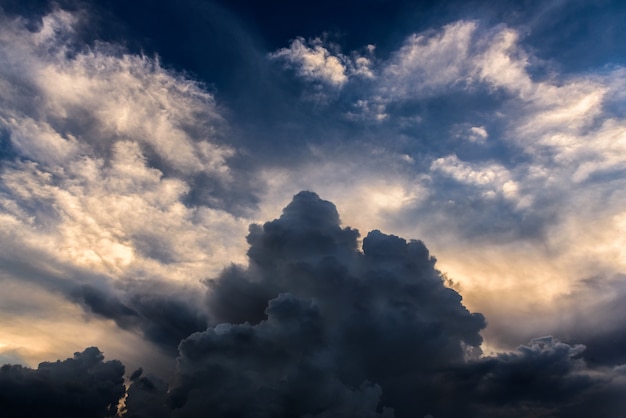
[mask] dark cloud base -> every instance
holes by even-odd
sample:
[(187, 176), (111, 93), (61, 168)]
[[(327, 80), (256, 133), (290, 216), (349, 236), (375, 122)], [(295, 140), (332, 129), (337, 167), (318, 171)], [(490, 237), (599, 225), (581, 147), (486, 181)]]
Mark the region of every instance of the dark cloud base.
[(35, 370), (17, 365), (5, 365), (0, 368), (0, 414), (6, 418), (62, 417), (67, 418), (112, 417), (116, 415), (118, 402), (125, 393), (124, 382), (124, 366), (118, 361), (103, 361), (104, 357), (96, 347), (90, 347), (79, 353), (75, 353), (73, 358), (62, 361), (41, 363)]
[[(550, 337), (539, 338), (513, 352), (489, 357), (481, 356), (481, 330), (487, 325), (483, 315), (467, 311), (458, 292), (448, 288), (423, 242), (372, 231), (365, 237), (359, 250), (358, 231), (341, 225), (335, 206), (310, 192), (300, 192), (285, 209), (279, 219), (249, 228), (249, 267), (232, 266), (207, 283), (208, 326), (198, 332), (204, 313), (193, 314), (176, 295), (170, 302), (137, 293), (123, 302), (85, 287), (78, 297), (95, 313), (112, 318), (123, 328), (136, 327), (152, 340), (170, 347), (173, 340), (182, 338), (178, 346), (178, 374), (171, 386), (138, 370), (130, 375), (128, 391), (123, 386), (124, 366), (118, 361), (103, 362), (103, 355), (93, 346), (67, 360), (41, 364), (35, 369), (5, 364), (0, 371), (0, 406), (5, 417), (210, 417), (423, 417), (564, 417), (613, 416), (626, 408), (626, 401), (618, 395), (626, 389), (626, 374), (622, 367), (589, 368), (584, 359), (585, 346), (564, 344)], [(126, 393), (124, 408), (115, 408)], [(150, 326), (157, 330), (151, 338)]]

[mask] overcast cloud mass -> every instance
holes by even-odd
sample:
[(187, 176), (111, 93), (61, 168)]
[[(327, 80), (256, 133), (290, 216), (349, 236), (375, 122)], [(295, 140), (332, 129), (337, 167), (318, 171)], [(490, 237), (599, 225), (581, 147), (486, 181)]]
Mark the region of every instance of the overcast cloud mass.
[(7, 417), (421, 417), (615, 417), (626, 412), (626, 46), (626, 4), (619, 1), (417, 1), (273, 2), (189, 0), (178, 1), (0, 0), (0, 287), (0, 408)]

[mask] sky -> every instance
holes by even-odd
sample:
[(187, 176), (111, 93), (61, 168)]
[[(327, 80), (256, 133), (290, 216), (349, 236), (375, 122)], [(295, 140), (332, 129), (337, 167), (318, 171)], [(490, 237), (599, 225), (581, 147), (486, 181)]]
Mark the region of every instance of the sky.
[(315, 417), (618, 417), (626, 411), (626, 71), (626, 2), (616, 0), (472, 1), (343, 0), (314, 2), (227, 0), (0, 0), (0, 365), (0, 405), (9, 417)]

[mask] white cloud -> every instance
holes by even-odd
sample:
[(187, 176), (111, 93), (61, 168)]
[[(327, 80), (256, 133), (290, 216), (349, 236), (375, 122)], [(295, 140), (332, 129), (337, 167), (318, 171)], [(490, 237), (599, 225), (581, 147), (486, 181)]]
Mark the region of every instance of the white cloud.
[[(145, 57), (130, 55), (107, 44), (75, 53), (68, 58), (66, 41), (76, 17), (58, 10), (44, 18), (41, 31), (30, 33), (18, 22), (9, 22), (1, 32), (1, 50), (8, 63), (0, 68), (0, 79), (14, 81), (1, 85), (27, 86), (32, 95), (31, 100), (22, 100), (15, 88), (3, 96), (0, 123), (10, 134), (12, 145), (20, 155), (32, 161), (6, 166), (2, 174), (3, 183), (8, 190), (1, 200), (5, 208), (23, 206), (23, 201), (38, 202), (40, 214), (17, 215), (8, 211), (17, 223), (37, 229), (44, 213), (58, 222), (50, 231), (49, 251), (60, 251), (68, 262), (91, 263), (113, 273), (138, 263), (146, 268), (159, 261), (138, 253), (135, 235), (150, 226), (154, 238), (168, 243), (176, 266), (221, 263), (207, 255), (212, 247), (203, 236), (212, 226), (213, 221), (239, 229), (241, 221), (220, 210), (187, 207), (181, 202), (189, 188), (186, 175), (205, 173), (225, 183), (231, 181), (227, 159), (236, 151), (214, 139), (223, 122), (212, 97), (196, 83), (161, 68), (158, 62)], [(174, 175), (167, 178), (162, 171), (148, 166), (146, 153), (154, 153)], [(186, 268), (169, 277), (183, 277)], [(221, 241), (218, 248), (227, 248), (231, 245)], [(194, 273), (187, 276), (196, 279), (200, 273)]]
[(354, 53), (349, 57), (337, 51), (335, 47), (326, 45), (322, 39), (317, 38), (307, 41), (300, 36), (291, 42), (289, 48), (282, 48), (268, 56), (272, 59), (284, 60), (289, 67), (294, 68), (299, 76), (307, 80), (321, 82), (339, 88), (346, 84), (352, 76), (368, 79), (374, 78), (372, 55), (375, 49), (373, 45), (368, 45), (367, 49), (369, 57)]
[(331, 201), (336, 205), (345, 225), (359, 229), (363, 234), (375, 229), (388, 230), (402, 215), (402, 211), (407, 208), (415, 208), (427, 203), (429, 195), (427, 175), (415, 178), (411, 175), (414, 162), (410, 156), (403, 154), (388, 153), (383, 150), (366, 147), (357, 151), (352, 149), (342, 151), (332, 148), (314, 148), (315, 159), (296, 168), (278, 168), (266, 169), (261, 173), (267, 186), (267, 193), (259, 215), (259, 219), (274, 219), (295, 194), (302, 190), (309, 190), (317, 193), (324, 199)]
[(488, 133), (484, 126), (475, 126), (470, 128), (468, 133), (467, 138), (470, 142), (481, 144), (485, 143), (488, 137)]
[(468, 82), (472, 67), (472, 62), (470, 58), (473, 37), (478, 25), (471, 21), (461, 21), (445, 26), (439, 33), (414, 34), (408, 37), (404, 44), (383, 67), (380, 86), (382, 94), (386, 100), (391, 101), (402, 100), (427, 94), (457, 85), (462, 86)]
[(323, 46), (321, 38), (315, 38), (311, 42), (307, 42), (300, 37), (293, 40), (289, 48), (283, 48), (269, 55), (273, 59), (282, 59), (295, 68), (300, 76), (310, 80), (320, 81), (339, 87), (348, 82), (347, 69), (344, 64), (345, 57), (339, 54), (335, 55)]
[[(228, 170), (225, 160), (235, 153), (230, 147), (217, 144), (214, 140), (216, 127), (222, 122), (212, 96), (193, 81), (164, 70), (156, 60), (129, 54), (110, 45), (100, 44), (93, 48), (70, 54), (70, 47), (64, 40), (71, 34), (72, 24), (78, 18), (62, 11), (58, 11), (44, 17), (41, 31), (32, 33), (21, 27), (19, 21), (7, 22), (0, 38), (5, 64), (1, 70), (3, 101), (1, 123), (11, 130), (14, 144), (23, 155), (39, 161), (46, 157), (58, 160), (69, 153), (77, 152), (77, 141), (88, 144), (97, 149), (106, 137), (109, 144), (119, 138), (130, 138), (148, 147), (175, 169), (183, 173), (205, 172), (226, 175)], [(25, 90), (36, 100), (24, 97)]]
[[(72, 44), (72, 27), (81, 16), (57, 11), (45, 17), (40, 31), (30, 33), (21, 21), (3, 20), (0, 33), (0, 125), (9, 135), (12, 147), (19, 156), (15, 161), (3, 160), (0, 174), (0, 258), (3, 288), (16, 290), (0, 295), (0, 303), (18, 297), (20, 286), (10, 286), (24, 279), (22, 272), (33, 282), (62, 293), (78, 280), (77, 270), (112, 280), (166, 280), (201, 286), (199, 280), (214, 274), (231, 261), (243, 261), (247, 220), (220, 209), (186, 203), (185, 198), (193, 186), (192, 177), (202, 174), (227, 187), (233, 182), (229, 160), (237, 151), (219, 140), (224, 123), (213, 97), (200, 84), (162, 68), (157, 60), (131, 54), (111, 45), (103, 44), (77, 50)], [(29, 328), (11, 328), (13, 349), (28, 337)], [(101, 331), (89, 344), (108, 345), (97, 341), (111, 325), (98, 322), (97, 329)], [(81, 327), (90, 327), (82, 317), (72, 322), (72, 333), (80, 334)], [(44, 333), (47, 340), (36, 342), (44, 348), (54, 343), (55, 333)], [(24, 348), (27, 361), (38, 358), (31, 344)], [(67, 348), (77, 340), (57, 342)], [(56, 301), (51, 311), (63, 304)], [(52, 352), (64, 351), (57, 345)], [(70, 353), (82, 347), (71, 346)]]
[(483, 50), (472, 59), (472, 77), (492, 85), (497, 88), (504, 88), (514, 92), (525, 98), (533, 89), (533, 84), (526, 70), (528, 63), (528, 58), (518, 44), (519, 36), (517, 32), (510, 28), (504, 27), (489, 31), (481, 36), (477, 43)]
[(431, 165), (431, 172), (440, 173), (459, 182), (468, 186), (472, 186), (484, 189), (482, 193), (486, 196), (494, 196), (498, 194), (510, 199), (517, 198), (519, 187), (513, 179), (513, 175), (502, 165), (495, 163), (470, 163), (462, 161), (455, 155), (450, 155), (445, 157), (434, 160)]

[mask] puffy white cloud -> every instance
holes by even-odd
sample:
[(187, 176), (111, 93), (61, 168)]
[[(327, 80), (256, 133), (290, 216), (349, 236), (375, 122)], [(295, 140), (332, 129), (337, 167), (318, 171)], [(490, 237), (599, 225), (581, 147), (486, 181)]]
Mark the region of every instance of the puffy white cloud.
[(283, 48), (269, 55), (274, 59), (283, 59), (290, 65), (295, 67), (299, 75), (307, 79), (324, 82), (334, 86), (341, 86), (346, 83), (348, 79), (346, 66), (344, 64), (345, 58), (341, 55), (335, 55), (323, 46), (322, 40), (318, 38), (313, 39), (309, 44), (304, 39), (300, 37), (293, 40), (289, 48)]
[(469, 129), (469, 134), (468, 132), (467, 139), (471, 142), (472, 142), (480, 144), (485, 143), (485, 142), (488, 137), (488, 133), (484, 126), (474, 126)]
[[(350, 58), (338, 51), (335, 45), (326, 45), (320, 37), (307, 41), (303, 37), (298, 37), (291, 42), (289, 48), (282, 48), (269, 55), (270, 58), (285, 61), (288, 66), (295, 69), (297, 74), (306, 80), (320, 82), (331, 86), (340, 88), (348, 82), (351, 77), (359, 77), (369, 79), (376, 77), (372, 69), (373, 62), (371, 57), (353, 53)], [(369, 56), (375, 49), (373, 45), (368, 45), (367, 50)]]

